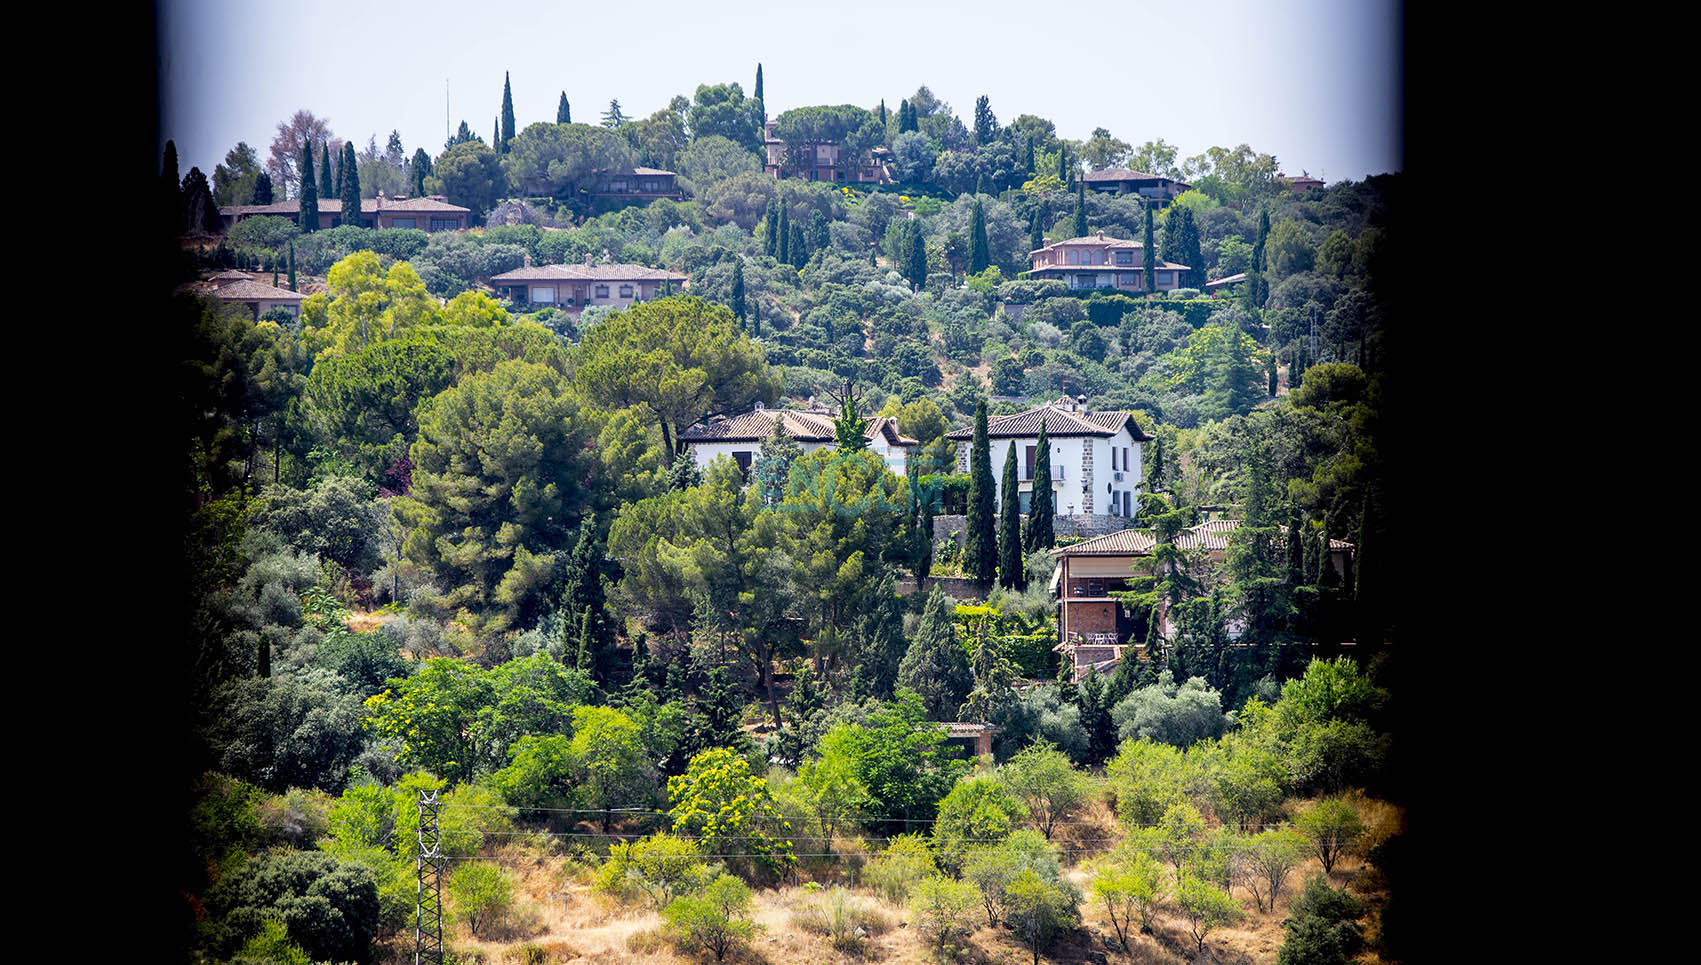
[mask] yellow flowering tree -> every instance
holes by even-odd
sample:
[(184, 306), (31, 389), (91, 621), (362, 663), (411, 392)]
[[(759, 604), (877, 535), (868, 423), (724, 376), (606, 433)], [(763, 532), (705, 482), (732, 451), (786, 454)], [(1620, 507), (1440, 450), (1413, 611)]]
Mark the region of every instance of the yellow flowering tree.
[(749, 762), (725, 748), (712, 748), (691, 758), (686, 773), (668, 780), (669, 812), (676, 831), (696, 837), (706, 855), (726, 859), (729, 866), (749, 871), (761, 870), (777, 878), (791, 871), (795, 864), (790, 823), (784, 819), (766, 782), (751, 773)]

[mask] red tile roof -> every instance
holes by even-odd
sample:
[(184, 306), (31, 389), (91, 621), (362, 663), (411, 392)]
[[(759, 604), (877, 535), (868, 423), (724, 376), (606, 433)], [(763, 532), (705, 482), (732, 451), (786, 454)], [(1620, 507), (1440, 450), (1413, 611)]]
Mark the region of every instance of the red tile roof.
[(516, 269), (490, 278), (491, 284), (560, 280), (605, 281), (685, 281), (687, 276), (665, 270), (627, 264), (605, 264), (575, 265), (545, 265)]
[[(788, 435), (801, 442), (827, 443), (836, 440), (834, 417), (829, 413), (795, 410), (761, 409), (728, 419), (692, 426), (681, 435), (682, 442), (758, 442), (773, 436), (775, 419), (782, 420)], [(882, 436), (890, 447), (911, 447), (919, 445), (919, 440), (904, 436), (898, 431), (896, 419), (888, 417), (872, 417), (864, 434), (871, 441)]]
[(215, 297), (228, 301), (302, 301), (309, 297), (300, 293), (250, 280), (228, 282), (210, 292)]
[(1104, 170), (1089, 172), (1084, 175), (1083, 179), (1088, 182), (1154, 181), (1166, 182), (1190, 186), (1186, 182), (1164, 176), (1146, 173), (1126, 168), (1112, 168)]
[[(1130, 413), (1124, 410), (1085, 412), (1067, 410), (1054, 403), (1010, 415), (988, 419), (988, 439), (999, 439), (1037, 437), (1043, 421), (1048, 438), (1092, 436), (1112, 437), (1126, 425), (1135, 441), (1146, 441), (1151, 438), (1142, 432)], [(970, 441), (973, 437), (973, 425), (948, 432), (946, 438), (955, 441)]]

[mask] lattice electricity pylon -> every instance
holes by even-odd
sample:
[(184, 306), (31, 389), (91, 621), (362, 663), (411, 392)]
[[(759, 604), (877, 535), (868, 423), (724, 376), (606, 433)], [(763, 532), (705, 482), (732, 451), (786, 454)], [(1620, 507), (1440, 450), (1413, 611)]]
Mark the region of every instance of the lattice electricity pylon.
[(443, 962), (442, 915), (442, 881), (444, 860), (441, 854), (441, 837), (439, 825), (440, 806), (435, 790), (429, 794), (422, 790), (419, 797), (418, 853), (417, 864), (416, 942), (414, 958), (415, 965), (439, 965)]

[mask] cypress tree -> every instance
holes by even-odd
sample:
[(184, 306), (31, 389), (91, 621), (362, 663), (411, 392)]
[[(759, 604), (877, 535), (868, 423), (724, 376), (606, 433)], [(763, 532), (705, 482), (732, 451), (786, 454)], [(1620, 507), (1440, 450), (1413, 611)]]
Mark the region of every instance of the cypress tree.
[(1054, 498), (1050, 468), (1049, 445), (1045, 424), (1042, 420), (1035, 453), (1031, 496), (1025, 544), (1026, 550), (1031, 553), (1041, 549), (1048, 549), (1055, 545), (1054, 518)]
[(897, 685), (914, 690), (922, 696), (929, 718), (935, 720), (951, 720), (972, 688), (974, 681), (967, 654), (958, 639), (951, 617), (951, 607), (941, 591), (936, 588), (929, 594), (921, 620), (899, 667)]
[(828, 222), (823, 214), (818, 210), (811, 213), (808, 229), (805, 235), (805, 240), (811, 253), (826, 249), (831, 244), (830, 230)]
[(1009, 446), (1002, 476), (1002, 493), (999, 529), (999, 579), (1002, 586), (1019, 591), (1026, 588), (1021, 539), (1017, 472), (1016, 468), (1017, 452), (1013, 439)]
[(1025, 139), (1024, 164), (1024, 170), (1029, 179), (1035, 174), (1035, 167), (1033, 137)]
[(319, 175), (320, 179), (318, 185), (318, 197), (322, 200), (328, 201), (333, 197), (337, 196), (337, 182), (334, 176), (332, 159), (327, 141), (322, 144), (320, 163), (321, 169)]
[(342, 164), (343, 176), (343, 186), (341, 194), (343, 224), (357, 226), (361, 225), (361, 191), (358, 173), (358, 164), (354, 147), (352, 142), (346, 142)]
[(557, 124), (563, 124), (571, 123), (570, 118), (570, 105), (564, 91), (562, 91), (559, 98), (557, 114)]
[(780, 215), (778, 234), (776, 241), (776, 257), (781, 263), (793, 264), (791, 248), (791, 238), (789, 212), (787, 206), (782, 203), (779, 207)]
[(1057, 175), (1066, 187), (1070, 180), (1070, 176), (1068, 161), (1068, 150), (1067, 146), (1060, 143), (1059, 148)]
[(298, 219), (302, 232), (312, 232), (317, 230), (319, 224), (318, 213), (318, 192), (314, 179), (313, 160), (310, 142), (304, 145), (301, 164), (301, 190)]
[(764, 94), (763, 68), (760, 62), (757, 68), (753, 97), (757, 100), (765, 101)]
[(1045, 242), (1044, 233), (1044, 214), (1043, 209), (1038, 209), (1033, 214), (1030, 221), (1030, 251), (1036, 251), (1044, 247)]
[(273, 185), (268, 173), (261, 171), (258, 176), (249, 203), (257, 205), (269, 205), (273, 203)]
[(734, 315), (742, 328), (746, 319), (745, 292), (745, 282), (742, 261), (735, 261), (731, 295), (731, 307)]
[(1085, 208), (1084, 193), (1084, 180), (1078, 183), (1078, 194), (1074, 213), (1073, 238), (1081, 238), (1086, 236), (1088, 231), (1088, 225)]
[(431, 173), (431, 161), (429, 155), (421, 148), (416, 148), (410, 167), (410, 196), (417, 198), (425, 195), (424, 179)]
[(1261, 210), (1258, 230), (1252, 252), (1252, 264), (1249, 271), (1245, 289), (1248, 308), (1257, 309), (1263, 306), (1265, 299), (1263, 275), (1265, 264), (1265, 247), (1269, 229), (1269, 218), (1267, 210)]
[(1155, 265), (1158, 258), (1154, 240), (1153, 211), (1153, 202), (1147, 201), (1144, 207), (1144, 240), (1142, 252), (1144, 292), (1149, 295), (1155, 292)]
[(789, 222), (788, 235), (787, 262), (795, 266), (800, 266), (808, 262), (809, 250), (801, 226), (794, 222)]
[(1277, 397), (1278, 391), (1278, 371), (1275, 353), (1273, 351), (1269, 354), (1267, 362), (1268, 393), (1271, 398)]
[(593, 672), (592, 657), (594, 651), (592, 609), (588, 606), (583, 609), (582, 616), (577, 628), (577, 639), (575, 668), (589, 675)]
[(884, 133), (887, 124), (887, 110), (885, 106), (883, 97), (879, 103), (878, 112), (879, 122)]
[(986, 222), (982, 204), (978, 195), (972, 207), (971, 218), (971, 231), (968, 270), (970, 274), (978, 274), (986, 270), (990, 263)]
[(754, 338), (760, 338), (761, 334), (760, 315), (760, 304), (759, 299), (751, 301), (751, 336)]
[(493, 131), (492, 144), (493, 150), (497, 153), (502, 153), (503, 149), (503, 145), (500, 136), (501, 130), (499, 117), (493, 117)]
[(296, 270), (296, 264), (292, 240), (289, 244), (288, 257), (288, 273), (289, 289), (292, 291), (298, 291)]
[(927, 259), (924, 240), (920, 227), (913, 227), (910, 234), (911, 240), (910, 254), (907, 275), (917, 290), (925, 287), (927, 275)]
[(1291, 512), (1287, 535), (1287, 573), (1288, 581), (1291, 586), (1303, 585), (1305, 577), (1304, 560), (1305, 545), (1300, 512), (1296, 506)]
[(997, 543), (994, 513), (994, 482), (990, 465), (986, 404), (983, 399), (977, 405), (970, 462), (969, 500), (964, 568), (966, 574), (984, 586), (990, 586), (997, 575)]
[(913, 558), (916, 562), (914, 571), (919, 589), (930, 573), (933, 560), (933, 494), (930, 490), (922, 493), (919, 502), (919, 515), (913, 537)]
[(505, 71), (504, 89), (501, 108), (501, 144), (499, 149), (502, 153), (507, 153), (509, 142), (515, 137), (515, 118), (512, 100), (509, 74)]
[(589, 662), (581, 665), (600, 684), (606, 684), (611, 674), (614, 654), (613, 628), (605, 613), (606, 595), (603, 580), (603, 549), (598, 539), (594, 519), (588, 519), (582, 524), (579, 537), (568, 561), (560, 607), (565, 632), (578, 635), (577, 647), (583, 651), (579, 659)]
[[(1108, 683), (1098, 673), (1096, 668), (1091, 668), (1078, 689), (1078, 704), (1080, 711), (1080, 721), (1088, 736), (1088, 748), (1087, 763), (1095, 765), (1103, 763), (1115, 753), (1117, 733), (1110, 712), (1113, 705), (1108, 699)], [(1131, 652), (1122, 664), (1134, 664), (1138, 661)], [(1122, 670), (1119, 663), (1118, 674)]]
[(1318, 533), (1317, 541), (1318, 547), (1318, 564), (1316, 584), (1327, 589), (1334, 589), (1340, 587), (1340, 579), (1339, 574), (1332, 563), (1332, 557), (1329, 547), (1329, 531), (1326, 524)]

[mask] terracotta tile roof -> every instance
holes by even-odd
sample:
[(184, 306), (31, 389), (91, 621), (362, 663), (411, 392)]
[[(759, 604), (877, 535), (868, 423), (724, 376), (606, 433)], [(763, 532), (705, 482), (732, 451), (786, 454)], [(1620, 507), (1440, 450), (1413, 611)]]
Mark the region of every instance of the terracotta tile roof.
[(300, 293), (249, 280), (227, 282), (209, 293), (226, 301), (255, 301), (259, 300), (282, 301), (304, 301), (308, 296)]
[[(1090, 436), (1111, 437), (1127, 425), (1135, 441), (1146, 441), (1151, 438), (1143, 433), (1129, 412), (1122, 410), (1087, 412), (1069, 411), (1053, 403), (1011, 415), (988, 419), (988, 439), (1037, 438), (1042, 421), (1049, 438)], [(955, 441), (972, 441), (973, 425), (948, 432), (946, 438)]]
[(1031, 251), (1030, 255), (1043, 251), (1066, 245), (1091, 245), (1095, 247), (1118, 248), (1129, 248), (1136, 249), (1143, 248), (1142, 242), (1099, 235), (1091, 235), (1064, 240), (1056, 241), (1041, 248)]
[[(781, 419), (789, 436), (801, 442), (830, 443), (836, 439), (833, 416), (829, 413), (796, 410), (764, 409), (747, 413), (728, 419), (693, 426), (680, 435), (682, 442), (759, 442), (773, 436), (775, 419)], [(919, 445), (918, 440), (904, 436), (898, 431), (896, 418), (875, 417), (870, 419), (864, 437), (871, 441), (881, 436), (889, 446), (908, 448)]]
[(983, 733), (1000, 733), (1003, 728), (987, 723), (963, 722), (940, 722), (935, 725), (947, 733), (948, 737), (954, 738), (978, 736)]
[[(1088, 556), (1149, 555), (1155, 545), (1155, 538), (1150, 531), (1129, 529), (1097, 537), (1050, 551), (1055, 556)], [(1202, 522), (1179, 533), (1174, 545), (1185, 550), (1227, 551), (1230, 533), (1239, 528), (1241, 521), (1233, 519), (1221, 519)], [(1353, 549), (1353, 544), (1345, 540), (1330, 539), (1330, 551), (1344, 551)], [(1275, 548), (1286, 550), (1285, 530), (1277, 534)]]
[[(422, 197), (401, 200), (370, 198), (361, 200), (361, 214), (374, 214), (381, 210), (387, 212), (409, 212), (470, 213), (470, 209), (430, 197)], [(295, 215), (299, 213), (300, 200), (296, 199), (267, 205), (240, 205), (220, 207), (219, 214), (224, 217), (259, 215)], [(339, 199), (322, 199), (319, 204), (320, 213), (338, 213), (341, 209)]]
[(576, 264), (572, 265), (545, 265), (516, 269), (490, 278), (491, 284), (560, 280), (609, 281), (685, 281), (687, 276), (665, 270), (627, 264), (603, 264), (585, 265)]
[(1219, 287), (1246, 281), (1248, 273), (1242, 272), (1233, 275), (1217, 279), (1206, 283), (1207, 288)]
[[(1051, 264), (1032, 268), (1028, 274), (1032, 275), (1050, 272), (1068, 273), (1097, 272), (1143, 272), (1143, 266), (1133, 265), (1100, 264), (1088, 265), (1065, 265)], [(1191, 270), (1186, 266), (1161, 260), (1152, 266), (1154, 271), (1163, 270), (1182, 271)]]

